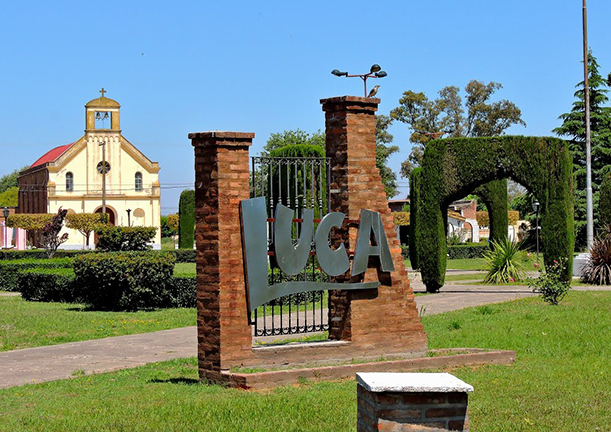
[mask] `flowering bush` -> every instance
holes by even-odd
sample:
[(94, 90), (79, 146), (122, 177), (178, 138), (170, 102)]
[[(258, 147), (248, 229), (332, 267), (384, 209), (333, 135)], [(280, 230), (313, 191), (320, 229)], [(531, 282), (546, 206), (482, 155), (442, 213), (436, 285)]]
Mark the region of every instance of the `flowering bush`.
[[(563, 275), (566, 269), (566, 258), (560, 258), (560, 260), (554, 260), (552, 265), (547, 267), (546, 271), (540, 274), (539, 278), (533, 280), (529, 285), (535, 293), (539, 293), (543, 299), (545, 301), (553, 305), (558, 305), (561, 300), (563, 299), (570, 289), (570, 283), (564, 280)], [(533, 267), (538, 268), (536, 262)]]

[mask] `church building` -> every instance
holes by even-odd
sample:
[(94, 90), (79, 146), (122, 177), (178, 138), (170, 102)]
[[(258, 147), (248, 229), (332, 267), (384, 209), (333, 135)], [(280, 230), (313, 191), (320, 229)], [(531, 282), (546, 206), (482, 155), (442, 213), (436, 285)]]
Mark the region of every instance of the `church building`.
[[(53, 148), (39, 158), (27, 169), (21, 172), (19, 178), (18, 213), (56, 213), (60, 207), (71, 213), (101, 213), (104, 204), (109, 217), (110, 224), (122, 226), (145, 226), (158, 228), (153, 248), (159, 249), (161, 244), (160, 229), (160, 187), (158, 177), (159, 165), (148, 158), (122, 135), (120, 125), (120, 103), (104, 96), (105, 90), (101, 89), (101, 97), (91, 100), (85, 105), (86, 127), (84, 135), (74, 142)], [(86, 243), (84, 236), (77, 231), (64, 228), (70, 238), (61, 247), (72, 249), (82, 249)], [(92, 237), (89, 244), (95, 244)]]

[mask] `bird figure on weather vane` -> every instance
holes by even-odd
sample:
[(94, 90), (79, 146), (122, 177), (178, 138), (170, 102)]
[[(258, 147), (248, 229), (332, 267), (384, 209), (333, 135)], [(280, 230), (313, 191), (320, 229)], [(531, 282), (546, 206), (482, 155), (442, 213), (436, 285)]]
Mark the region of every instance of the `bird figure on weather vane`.
[(330, 72), (335, 76), (339, 77), (343, 76), (348, 77), (357, 77), (361, 78), (364, 82), (364, 97), (373, 97), (376, 95), (379, 85), (375, 86), (368, 95), (367, 90), (367, 78), (383, 78), (387, 76), (386, 72), (381, 70), (381, 67), (377, 64), (373, 64), (370, 69), (370, 72), (365, 74), (357, 74), (351, 75), (346, 72), (339, 71), (337, 68)]

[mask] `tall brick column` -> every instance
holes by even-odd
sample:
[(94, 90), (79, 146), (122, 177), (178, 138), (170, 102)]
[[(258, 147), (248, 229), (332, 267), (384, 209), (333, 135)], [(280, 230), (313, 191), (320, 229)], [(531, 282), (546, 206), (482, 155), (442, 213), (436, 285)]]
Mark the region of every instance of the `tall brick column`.
[[(331, 293), (329, 337), (338, 340), (350, 340), (355, 348), (376, 350), (382, 354), (426, 351), (426, 337), (421, 324), (396, 235), (393, 221), (379, 171), (376, 166), (375, 115), (380, 99), (349, 96), (321, 99), (326, 122), (326, 155), (331, 158), (331, 210), (344, 212), (349, 220), (359, 220), (361, 208), (376, 211), (381, 214), (386, 234), (392, 254), (395, 271), (387, 273), (376, 270), (376, 263), (371, 262), (365, 275), (352, 279), (368, 281), (380, 280), (380, 287), (376, 290), (348, 291), (336, 291)], [(353, 251), (356, 241), (356, 229), (346, 227), (338, 232), (348, 251)]]
[(248, 317), (244, 277), (239, 212), (239, 201), (249, 199), (249, 148), (255, 133), (223, 132), (201, 132), (189, 134), (195, 153), (195, 182), (196, 216), (198, 361), (200, 378), (224, 383), (219, 374), (234, 365), (239, 365), (251, 358), (252, 346), (251, 328)]

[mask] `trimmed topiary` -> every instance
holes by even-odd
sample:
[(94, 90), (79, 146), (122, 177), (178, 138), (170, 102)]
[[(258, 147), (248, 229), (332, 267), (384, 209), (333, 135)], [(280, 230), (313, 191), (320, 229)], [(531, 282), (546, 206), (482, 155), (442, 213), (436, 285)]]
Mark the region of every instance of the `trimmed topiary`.
[(422, 172), (422, 168), (415, 168), (410, 175), (410, 223), (408, 233), (409, 256), (412, 269), (416, 270), (419, 269), (419, 264), (418, 249), (416, 245), (416, 235), (418, 219), (418, 214), (417, 207), (419, 200), (420, 180)]
[(508, 213), (507, 190), (507, 178), (491, 181), (477, 188), (474, 192), (486, 206), (488, 210), (488, 217), (489, 221), (488, 225), (490, 229), (489, 242), (502, 242), (507, 238), (508, 232)]
[(180, 194), (179, 207), (179, 248), (184, 249), (193, 249), (194, 241), (195, 217), (195, 190), (185, 190)]
[(486, 193), (479, 187), (488, 183), (488, 199), (493, 200), (489, 210), (494, 209), (495, 216), (491, 216), (491, 223), (499, 227), (494, 233), (506, 238), (507, 226), (507, 208), (499, 202), (503, 183), (491, 181), (509, 178), (523, 185), (532, 192), (541, 204), (540, 212), (542, 225), (541, 239), (544, 244), (544, 258), (546, 266), (552, 265), (554, 260), (564, 258), (568, 262), (562, 271), (562, 277), (569, 281), (572, 273), (572, 258), (574, 243), (572, 161), (567, 142), (556, 138), (538, 137), (503, 136), (479, 138), (452, 138), (433, 141), (426, 146), (422, 166), (422, 171), (417, 177), (417, 182), (412, 184), (412, 204), (411, 224), (416, 220), (415, 238), (419, 267), (428, 292), (437, 292), (444, 284), (447, 254), (446, 233), (447, 205), (475, 191), (481, 196)]
[(598, 214), (598, 218), (600, 226), (605, 227), (611, 225), (611, 174), (609, 174), (603, 178), (600, 188), (599, 197)]

